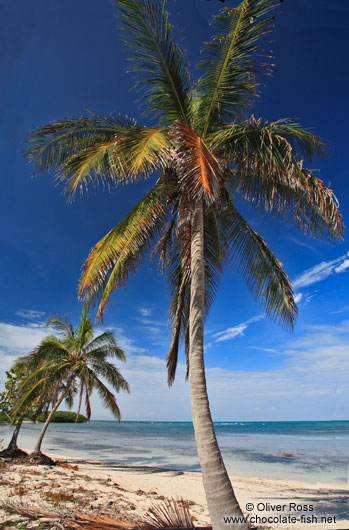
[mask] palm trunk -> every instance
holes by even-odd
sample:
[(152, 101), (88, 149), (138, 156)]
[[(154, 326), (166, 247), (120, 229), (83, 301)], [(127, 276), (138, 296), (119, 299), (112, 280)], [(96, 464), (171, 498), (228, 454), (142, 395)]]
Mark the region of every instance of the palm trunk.
[(205, 377), (203, 338), (204, 326), (205, 282), (203, 247), (204, 240), (203, 221), (203, 208), (201, 203), (195, 206), (192, 218), (191, 251), (191, 288), (190, 295), (189, 350), (190, 387), (192, 414), (196, 443), (202, 474), (207, 503), (213, 530), (227, 530), (228, 526), (236, 530), (248, 530), (250, 526), (245, 522), (225, 525), (223, 518), (231, 516), (243, 516), (237, 501), (218, 446), (210, 410)]
[(67, 381), (65, 390), (62, 393), (60, 397), (52, 409), (47, 418), (41, 431), (33, 452), (33, 454), (37, 454), (41, 453), (41, 447), (44, 436), (54, 414), (66, 396), (68, 392), (73, 379), (73, 377), (71, 377)]
[(17, 446), (17, 441), (19, 432), (24, 420), (25, 416), (26, 415), (22, 415), (17, 422), (14, 430), (9, 444), (7, 448), (7, 451), (16, 451), (18, 447)]
[(83, 393), (83, 385), (81, 385), (81, 389), (80, 392), (78, 408), (75, 419), (75, 424), (77, 424), (81, 408)]

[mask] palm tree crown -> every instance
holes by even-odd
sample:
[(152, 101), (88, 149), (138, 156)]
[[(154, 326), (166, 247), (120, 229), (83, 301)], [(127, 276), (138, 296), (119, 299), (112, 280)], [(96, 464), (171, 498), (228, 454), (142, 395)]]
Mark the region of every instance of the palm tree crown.
[(117, 345), (113, 332), (104, 332), (93, 339), (93, 330), (92, 321), (88, 318), (86, 308), (84, 308), (79, 326), (76, 331), (67, 319), (57, 316), (48, 319), (47, 325), (58, 331), (57, 335), (49, 335), (27, 356), (21, 359), (32, 371), (31, 375), (25, 379), (22, 385), (27, 391), (19, 406), (21, 408), (35, 396), (43, 392), (57, 393), (55, 403), (63, 391), (69, 399), (68, 391), (78, 380), (86, 392), (86, 406), (89, 418), (91, 414), (89, 396), (93, 389), (97, 390), (104, 403), (120, 421), (120, 411), (113, 392), (108, 389), (102, 378), (117, 392), (121, 390), (129, 391), (128, 384), (114, 364), (107, 359), (114, 358), (126, 362), (125, 352)]

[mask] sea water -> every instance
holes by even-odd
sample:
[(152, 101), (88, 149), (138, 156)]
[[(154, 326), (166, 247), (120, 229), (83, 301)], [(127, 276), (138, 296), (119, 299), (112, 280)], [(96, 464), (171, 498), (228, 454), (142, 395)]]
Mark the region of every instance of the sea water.
[[(262, 477), (274, 479), (304, 481), (314, 483), (348, 484), (349, 440), (349, 421), (331, 421), (329, 422), (222, 422), (214, 423), (217, 437), (228, 472), (232, 475), (244, 477)], [(192, 422), (140, 422), (124, 421), (120, 423), (113, 421), (93, 421), (83, 424), (64, 424), (52, 423), (47, 431), (42, 448), (44, 452), (52, 453), (84, 459), (91, 459), (114, 465), (129, 466), (148, 466), (166, 469), (196, 472), (200, 470), (196, 450)], [(20, 446), (31, 450), (43, 424), (24, 423), (18, 441)], [(0, 423), (0, 439), (4, 438), (3, 445), (9, 441), (11, 428)]]

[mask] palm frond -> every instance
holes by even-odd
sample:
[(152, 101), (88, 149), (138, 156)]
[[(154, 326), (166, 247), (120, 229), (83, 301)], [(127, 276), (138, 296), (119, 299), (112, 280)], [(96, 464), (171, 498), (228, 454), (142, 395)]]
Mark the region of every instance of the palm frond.
[(47, 326), (52, 328), (65, 337), (70, 336), (74, 337), (74, 332), (72, 324), (69, 321), (66, 317), (55, 315), (56, 316), (49, 317), (47, 320), (46, 324)]
[(189, 502), (182, 499), (166, 499), (160, 503), (162, 504), (152, 506), (149, 510), (144, 519), (145, 525), (144, 525), (147, 530), (174, 529), (190, 529), (195, 528), (192, 519), (189, 509)]
[(89, 369), (91, 379), (93, 380), (93, 385), (97, 390), (99, 395), (106, 407), (110, 409), (114, 416), (120, 421), (121, 417), (121, 414), (114, 395), (105, 385), (98, 377), (96, 373), (91, 369)]
[(109, 356), (114, 357), (126, 363), (126, 357), (125, 353), (118, 345), (114, 336), (113, 332), (104, 332), (89, 342), (87, 348), (85, 348), (84, 353), (87, 358), (102, 358), (104, 359)]
[(207, 43), (203, 51), (203, 57), (199, 64), (200, 69), (205, 72), (199, 81), (196, 89), (200, 98), (200, 103), (197, 107), (195, 119), (200, 134), (204, 139), (214, 126), (220, 125), (241, 113), (242, 108), (252, 103), (256, 96), (258, 83), (256, 78), (257, 74), (270, 73), (270, 54), (265, 48), (265, 36), (272, 30), (273, 22), (269, 11), (276, 6), (276, 0), (244, 0), (235, 8), (223, 8), (218, 15), (214, 17), (214, 24), (216, 31), (211, 41)]
[(157, 168), (165, 167), (171, 157), (170, 152), (170, 143), (164, 130), (158, 128), (142, 127), (132, 127), (123, 137), (118, 147), (118, 155), (123, 161), (128, 179), (134, 180), (140, 174), (147, 176), (151, 175)]
[(219, 162), (200, 137), (195, 134), (191, 129), (181, 122), (176, 122), (171, 129), (171, 135), (176, 151), (175, 163), (178, 176), (180, 189), (194, 202), (198, 200), (205, 199), (206, 204), (212, 204), (219, 196), (220, 183), (223, 177), (221, 168)]
[(83, 352), (85, 348), (89, 346), (90, 343), (93, 339), (93, 325), (91, 320), (88, 316), (87, 311), (87, 307), (88, 306), (84, 305), (81, 318), (79, 324), (76, 335), (76, 339), (77, 347), (79, 351)]
[(39, 368), (23, 381), (19, 392), (20, 397), (13, 412), (13, 418), (15, 418), (19, 413), (24, 412), (32, 405), (33, 401), (37, 400), (41, 401), (47, 398), (50, 393), (52, 393), (52, 388), (56, 386), (57, 382), (61, 381), (66, 377), (69, 372), (71, 367), (70, 363), (65, 362), (61, 363), (48, 362), (41, 365)]
[(119, 181), (123, 181), (126, 177), (125, 167), (117, 152), (117, 148), (121, 141), (120, 138), (114, 137), (107, 141), (96, 139), (92, 145), (83, 148), (69, 158), (61, 167), (57, 176), (57, 180), (64, 183), (64, 190), (68, 197), (68, 201), (72, 201), (79, 189), (81, 197), (85, 192), (86, 195), (91, 184), (96, 189), (97, 185), (101, 184), (109, 190)]
[(53, 335), (49, 335), (35, 348), (26, 356), (19, 359), (27, 364), (28, 369), (35, 369), (39, 366), (42, 361), (53, 361), (58, 360), (69, 355), (69, 351), (63, 341)]
[(173, 35), (172, 27), (168, 20), (168, 14), (165, 8), (165, 0), (114, 0), (120, 11), (122, 24), (125, 35), (125, 43), (131, 53), (130, 61), (131, 65), (130, 71), (135, 73), (137, 81), (134, 86), (143, 89), (143, 98), (147, 113), (152, 114), (159, 118), (160, 124), (165, 126), (177, 119), (186, 122), (188, 117), (189, 101), (188, 91), (189, 81), (189, 75), (182, 51), (176, 40), (176, 35)]
[(319, 137), (309, 131), (300, 128), (298, 124), (283, 120), (271, 123), (252, 117), (248, 121), (235, 123), (211, 135), (212, 149), (225, 149), (225, 157), (233, 167), (231, 175), (234, 188), (238, 190), (243, 198), (263, 207), (267, 212), (274, 211), (282, 215), (285, 219), (294, 221), (300, 230), (311, 235), (332, 239), (341, 238), (343, 234), (342, 220), (338, 208), (338, 203), (332, 191), (323, 184), (311, 171), (302, 168), (301, 155), (310, 158), (313, 154), (324, 155), (327, 146)]
[(74, 155), (86, 149), (99, 145), (114, 141), (128, 129), (134, 126), (136, 122), (124, 115), (112, 113), (108, 116), (102, 116), (95, 113), (89, 112), (90, 116), (82, 116), (75, 118), (56, 121), (37, 128), (32, 131), (27, 139), (25, 151), (25, 159), (33, 168), (36, 172), (41, 173), (53, 169), (58, 169), (70, 159)]
[[(277, 148), (285, 150), (285, 156), (289, 153), (311, 160), (314, 155), (325, 156), (327, 152), (328, 146), (324, 141), (312, 131), (302, 128), (300, 124), (288, 118), (284, 118), (273, 122), (269, 122), (261, 118), (256, 119), (253, 114), (248, 120), (236, 120), (232, 124), (226, 125), (211, 133), (207, 138), (207, 142), (211, 149), (215, 151), (224, 149), (228, 156), (228, 160), (234, 161), (238, 161), (240, 157), (244, 158), (249, 154), (253, 154), (256, 149), (262, 148), (265, 144), (270, 150), (269, 155)], [(292, 150), (288, 147), (291, 146)]]
[[(190, 300), (190, 293), (191, 273), (190, 268), (191, 246), (191, 238), (190, 227), (186, 226), (186, 235), (181, 234), (177, 243), (174, 247), (166, 272), (170, 281), (171, 289), (170, 319), (172, 330), (172, 340), (167, 356), (167, 370), (169, 387), (174, 383), (178, 359), (178, 353), (181, 336), (185, 344), (188, 335)], [(226, 257), (225, 250), (221, 242), (216, 214), (212, 211), (205, 214), (204, 233), (205, 301), (205, 312), (207, 317), (218, 287), (223, 262)], [(187, 358), (187, 376), (189, 372), (188, 356)]]
[(105, 360), (99, 358), (91, 361), (91, 365), (95, 373), (105, 378), (108, 383), (118, 392), (121, 390), (123, 391), (130, 392), (129, 386), (127, 382), (123, 377), (115, 365)]
[(105, 305), (114, 289), (123, 285), (131, 273), (135, 271), (138, 262), (143, 258), (151, 243), (163, 225), (167, 213), (166, 209), (163, 183), (159, 183), (134, 207), (126, 217), (103, 238), (92, 250), (84, 265), (79, 288), (79, 296), (89, 301), (99, 300), (98, 316), (102, 318)]
[(281, 264), (269, 249), (261, 236), (254, 231), (240, 214), (233, 204), (227, 201), (220, 214), (219, 220), (222, 243), (231, 259), (238, 264), (238, 269), (242, 274), (248, 288), (264, 308), (267, 315), (283, 324), (288, 328), (292, 329), (297, 315), (297, 309), (290, 280), (284, 271)]

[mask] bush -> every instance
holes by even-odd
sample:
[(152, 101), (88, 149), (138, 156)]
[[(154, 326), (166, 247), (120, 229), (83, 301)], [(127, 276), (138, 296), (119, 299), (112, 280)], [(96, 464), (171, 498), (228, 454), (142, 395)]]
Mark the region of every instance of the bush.
[[(63, 411), (57, 411), (53, 416), (52, 421), (51, 419), (52, 422), (63, 423), (73, 423), (75, 422), (76, 414), (75, 412)], [(82, 423), (87, 421), (87, 418), (81, 414), (79, 414), (78, 419), (78, 423)], [(44, 422), (46, 420), (46, 416), (42, 414), (36, 418), (36, 421), (40, 422)]]
[(0, 412), (0, 423), (3, 422), (8, 422), (8, 420), (6, 416), (3, 412)]

